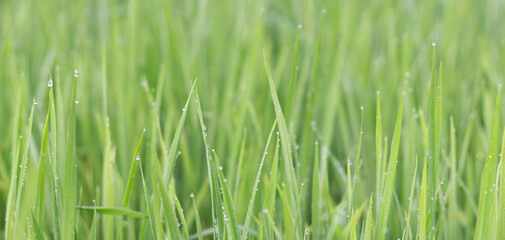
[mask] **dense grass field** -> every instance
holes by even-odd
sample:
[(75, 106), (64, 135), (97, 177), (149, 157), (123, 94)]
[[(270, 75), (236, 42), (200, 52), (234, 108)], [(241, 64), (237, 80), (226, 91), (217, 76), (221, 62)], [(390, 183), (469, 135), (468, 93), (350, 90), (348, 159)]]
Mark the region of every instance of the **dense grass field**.
[(3, 239), (416, 239), (505, 239), (505, 167), (502, 160), (505, 147), (501, 86), (505, 76), (505, 0), (348, 1), (226, 0), (70, 0), (1, 0), (0, 5), (0, 216), (0, 232)]

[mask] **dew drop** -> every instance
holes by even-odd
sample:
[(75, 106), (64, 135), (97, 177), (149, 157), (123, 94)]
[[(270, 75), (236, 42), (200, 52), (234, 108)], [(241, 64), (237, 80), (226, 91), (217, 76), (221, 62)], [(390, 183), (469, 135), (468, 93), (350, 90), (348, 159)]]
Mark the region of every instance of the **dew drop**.
[(191, 193), (190, 196), (190, 198), (194, 198), (194, 193)]
[(436, 45), (435, 41), (434, 43), (433, 41), (432, 46), (435, 47)]
[(298, 27), (298, 29), (301, 29), (302, 28), (302, 24), (299, 24)]
[(48, 87), (52, 87), (53, 85), (53, 80), (51, 79), (49, 79), (48, 83)]
[(76, 69), (75, 69), (74, 73), (74, 77), (77, 78), (78, 76), (79, 71)]
[(75, 102), (75, 104), (79, 104), (79, 100), (76, 99)]

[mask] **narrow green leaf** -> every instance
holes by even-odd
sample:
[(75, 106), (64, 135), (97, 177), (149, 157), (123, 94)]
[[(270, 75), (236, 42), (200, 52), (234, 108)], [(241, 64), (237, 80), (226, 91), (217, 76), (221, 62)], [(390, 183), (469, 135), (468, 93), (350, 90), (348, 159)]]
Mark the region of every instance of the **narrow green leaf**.
[[(23, 190), (25, 183), (26, 170), (28, 166), (28, 157), (30, 146), (30, 142), (32, 129), (33, 119), (33, 114), (35, 105), (33, 102), (27, 128), (25, 133), (25, 145), (22, 156), (21, 161), (19, 176), (20, 176), (17, 183), (17, 190), (15, 206), (14, 214), (13, 233), (13, 239), (18, 239), (16, 238), (17, 232), (17, 228), (22, 227), (19, 221), (19, 219)], [(13, 166), (16, 167), (17, 165)]]
[(242, 234), (242, 238), (240, 239), (244, 240), (247, 238), (250, 221), (250, 220), (252, 216), (252, 212), (254, 207), (254, 203), (257, 191), (258, 191), (258, 185), (260, 181), (261, 174), (264, 163), (264, 161), (268, 153), (268, 151), (270, 144), (271, 139), (276, 126), (277, 121), (274, 121), (274, 122), (269, 135), (267, 141), (264, 152), (263, 153), (258, 171), (256, 177), (251, 195), (244, 223), (244, 230)]
[(427, 161), (426, 156), (423, 161), (423, 168), (419, 199), (419, 213), (418, 229), (419, 239), (427, 239), (428, 216), (427, 203), (428, 202), (427, 195), (428, 186), (427, 183)]
[(196, 223), (198, 238), (199, 240), (203, 240), (202, 228), (201, 225), (200, 216), (198, 210), (197, 205), (194, 198), (194, 194), (191, 194), (191, 197), (195, 211), (195, 215), (196, 215), (195, 219)]
[(398, 154), (400, 143), (401, 130), (402, 122), (402, 116), (403, 104), (405, 96), (405, 93), (404, 93), (401, 100), (399, 111), (394, 130), (391, 146), (391, 152), (388, 165), (387, 175), (385, 183), (385, 188), (383, 194), (383, 201), (381, 211), (380, 220), (378, 224), (378, 239), (381, 240), (385, 239), (389, 215), (389, 211), (393, 192), (395, 179)]
[[(284, 173), (287, 179), (287, 197), (289, 197), (290, 204), (292, 208), (291, 211), (292, 211), (291, 215), (295, 215), (295, 212), (301, 209), (300, 207), (297, 207), (296, 193), (298, 193), (298, 189), (296, 176), (293, 164), (293, 161), (291, 151), (289, 147), (290, 145), (289, 134), (284, 116), (279, 101), (274, 81), (268, 63), (265, 51), (263, 51), (264, 60), (265, 68), (267, 75), (268, 80), (271, 94), (278, 123), (281, 141), (282, 158), (284, 162)], [(294, 231), (296, 234), (299, 230), (297, 226)], [(295, 223), (299, 220), (295, 219)], [(294, 224), (296, 226), (299, 224)]]
[(265, 224), (265, 229), (267, 233), (267, 239), (274, 239), (274, 231), (273, 227), (268, 220), (275, 216), (275, 203), (276, 199), (277, 179), (278, 172), (279, 156), (280, 138), (277, 134), (277, 140), (273, 159), (272, 164), (267, 191), (265, 196), (264, 205), (266, 206), (267, 212), (266, 216), (267, 220)]
[(147, 184), (145, 180), (144, 174), (142, 168), (142, 164), (139, 164), (139, 167), (141, 175), (142, 184), (144, 192), (144, 196), (147, 210), (148, 214), (148, 218), (151, 226), (152, 235), (153, 239), (157, 239), (157, 231), (155, 222), (156, 220), (154, 216), (154, 213), (151, 205), (151, 201), (149, 197), (149, 193), (147, 188)]
[(496, 99), (496, 104), (493, 117), (491, 133), (489, 141), (488, 150), (484, 167), (482, 173), (480, 188), (478, 210), (477, 220), (474, 238), (477, 240), (483, 239), (487, 239), (493, 196), (492, 191), (492, 186), (495, 179), (496, 171), (496, 165), (498, 146), (500, 115), (501, 90), (499, 88)]
[(372, 212), (373, 204), (373, 192), (372, 195), (370, 198), (367, 214), (365, 222), (365, 224), (363, 236), (363, 240), (371, 240), (372, 238), (372, 232), (373, 210)]
[(126, 208), (122, 207), (99, 206), (76, 206), (76, 209), (88, 211), (95, 211), (100, 214), (113, 215), (123, 215), (138, 218), (142, 218), (147, 217), (146, 214)]
[(172, 178), (174, 168), (177, 155), (179, 142), (182, 134), (182, 130), (184, 126), (185, 121), (188, 107), (189, 103), (190, 100), (194, 91), (195, 84), (197, 83), (197, 79), (195, 79), (185, 104), (184, 108), (182, 109), (182, 113), (177, 126), (173, 140), (168, 154), (168, 159), (167, 168), (165, 168), (165, 171), (163, 177), (164, 181), (163, 181), (165, 185), (168, 185)]
[(135, 153), (132, 158), (130, 166), (130, 171), (128, 179), (127, 187), (126, 187), (123, 205), (123, 207), (127, 207), (131, 193), (136, 169), (140, 159), (140, 152), (144, 135), (146, 131), (145, 128), (142, 133), (136, 149)]
[(45, 215), (45, 201), (46, 171), (46, 167), (48, 159), (47, 154), (47, 141), (50, 111), (50, 105), (49, 105), (43, 134), (41, 150), (40, 151), (40, 157), (39, 166), (37, 174), (37, 180), (36, 207), (35, 211), (36, 219), (38, 220), (40, 228), (44, 229)]
[(90, 233), (90, 240), (95, 240), (97, 236), (97, 207), (95, 201), (92, 202), (94, 203), (93, 210), (93, 218), (92, 225)]
[(498, 228), (497, 239), (505, 239), (505, 167), (503, 161), (505, 153), (505, 129), (504, 132), (502, 140), (502, 147), (501, 151), (499, 167), (500, 181), (499, 188), (497, 188), (499, 192), (498, 214), (499, 225)]
[(75, 208), (77, 200), (77, 186), (76, 182), (77, 178), (76, 169), (76, 154), (75, 150), (76, 146), (75, 139), (75, 135), (76, 123), (75, 114), (77, 102), (76, 94), (77, 76), (76, 72), (73, 82), (69, 116), (66, 147), (65, 170), (63, 186), (63, 191), (64, 197), (62, 198), (63, 202), (62, 235), (62, 239), (73, 239), (75, 235), (76, 210)]
[[(231, 233), (231, 239), (239, 239), (240, 237), (238, 229), (237, 221), (236, 216), (235, 209), (231, 195), (231, 193), (228, 187), (227, 181), (223, 173), (222, 168), (219, 162), (217, 155), (214, 150), (212, 150), (214, 154), (214, 159), (212, 159), (215, 168), (221, 189), (224, 205), (227, 216), (223, 219), (227, 222), (229, 230)], [(247, 228), (243, 230), (247, 233)]]
[(380, 215), (380, 202), (382, 190), (382, 186), (381, 181), (383, 173), (382, 165), (383, 165), (382, 161), (383, 157), (382, 148), (382, 126), (380, 106), (380, 94), (377, 90), (377, 95), (376, 118), (376, 130), (375, 134), (376, 148), (376, 209), (377, 221)]
[(319, 177), (320, 179), (319, 156), (319, 148), (317, 140), (315, 143), (315, 152), (313, 172), (312, 185), (312, 191), (311, 214), (312, 235), (313, 239), (320, 239), (321, 227), (320, 219), (321, 211), (321, 193)]

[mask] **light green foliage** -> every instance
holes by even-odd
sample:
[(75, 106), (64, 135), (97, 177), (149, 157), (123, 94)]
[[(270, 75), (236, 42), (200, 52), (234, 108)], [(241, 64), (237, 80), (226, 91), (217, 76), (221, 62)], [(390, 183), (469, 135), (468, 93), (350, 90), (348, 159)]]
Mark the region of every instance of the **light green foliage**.
[(1, 0), (0, 5), (0, 216), (0, 233), (3, 239), (129, 239), (220, 239), (294, 239), (380, 239), (505, 239), (505, 142), (501, 90), (504, 79), (505, 53), (505, 0), (350, 1), (177, 0), (78, 0), (68, 1)]

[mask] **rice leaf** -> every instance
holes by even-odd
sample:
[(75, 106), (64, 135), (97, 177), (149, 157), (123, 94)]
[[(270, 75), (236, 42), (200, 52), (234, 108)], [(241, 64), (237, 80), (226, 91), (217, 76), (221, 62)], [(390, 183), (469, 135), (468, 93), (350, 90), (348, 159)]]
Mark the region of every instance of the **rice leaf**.
[(400, 105), (399, 111), (394, 130), (391, 147), (391, 154), (389, 160), (387, 174), (384, 191), (382, 195), (384, 200), (383, 201), (381, 211), (380, 220), (378, 224), (378, 239), (381, 240), (385, 239), (386, 234), (389, 215), (389, 211), (392, 197), (395, 179), (398, 154), (399, 149), (401, 132), (402, 122), (402, 115), (403, 105), (405, 94), (403, 94)]

